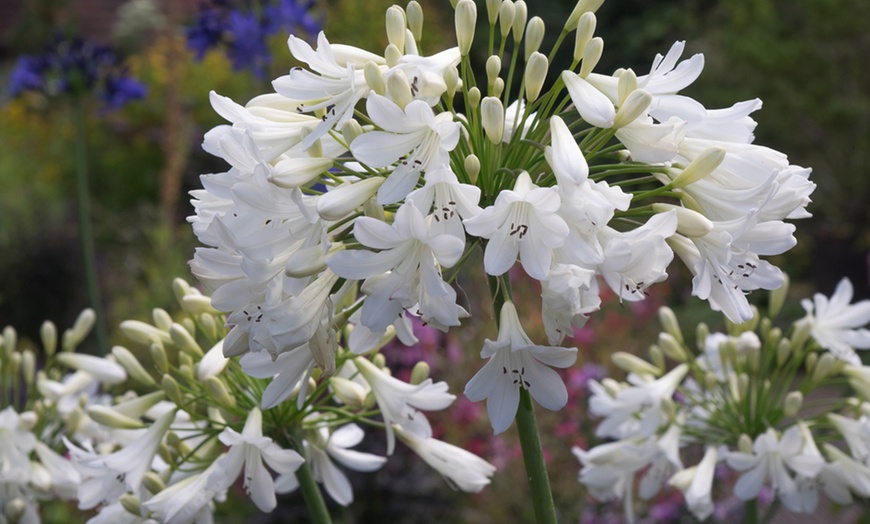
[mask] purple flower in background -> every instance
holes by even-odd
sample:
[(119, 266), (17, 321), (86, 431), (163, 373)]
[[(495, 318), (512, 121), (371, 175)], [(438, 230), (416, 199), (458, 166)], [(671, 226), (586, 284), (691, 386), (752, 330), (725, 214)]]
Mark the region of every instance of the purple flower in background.
[(107, 46), (80, 38), (71, 38), (56, 35), (41, 55), (24, 55), (19, 58), (11, 74), (10, 83), (10, 94), (14, 97), (28, 91), (40, 92), (47, 96), (54, 96), (64, 94), (81, 95), (88, 92), (95, 93), (105, 104), (114, 109), (133, 99), (143, 98), (147, 93), (147, 87), (130, 76), (122, 66), (120, 58)]
[(188, 47), (195, 52), (198, 59), (202, 59), (208, 50), (223, 47), (235, 70), (249, 69), (258, 79), (264, 76), (266, 66), (271, 62), (271, 55), (268, 48), (268, 37), (281, 31), (291, 33), (301, 31), (310, 36), (316, 35), (321, 29), (321, 24), (312, 14), (314, 0), (266, 0), (253, 7), (250, 2), (243, 0), (213, 0), (201, 4), (200, 11), (193, 25), (186, 30)]

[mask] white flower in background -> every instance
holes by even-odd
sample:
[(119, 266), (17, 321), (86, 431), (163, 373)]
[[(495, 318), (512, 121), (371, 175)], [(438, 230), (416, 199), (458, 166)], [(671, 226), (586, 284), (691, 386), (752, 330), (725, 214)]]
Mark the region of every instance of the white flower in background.
[(29, 481), (30, 463), (29, 455), (37, 443), (36, 438), (21, 415), (17, 413), (13, 407), (9, 406), (0, 412), (0, 483), (25, 484)]
[(680, 471), (672, 477), (669, 483), (683, 492), (688, 508), (697, 519), (703, 521), (713, 514), (715, 508), (713, 503), (711, 494), (718, 454), (716, 446), (707, 446), (703, 458), (696, 466)]
[(297, 406), (301, 406), (304, 401), (308, 385), (308, 381), (315, 364), (314, 358), (307, 343), (287, 352), (280, 353), (274, 360), (266, 351), (246, 353), (240, 360), (241, 368), (250, 376), (258, 378), (271, 378), (272, 380), (262, 393), (261, 402), (261, 409), (270, 409), (290, 397), (295, 391), (297, 395)]
[(870, 300), (863, 300), (850, 305), (853, 295), (853, 287), (848, 278), (842, 278), (830, 299), (822, 294), (816, 293), (812, 300), (804, 299), (800, 302), (808, 314), (803, 321), (811, 326), (813, 337), (821, 347), (827, 349), (840, 359), (855, 365), (860, 365), (860, 360), (854, 349), (870, 349), (870, 331), (864, 328), (870, 321)]
[(213, 503), (216, 498), (223, 496), (223, 492), (214, 491), (213, 476), (222, 474), (223, 468), (222, 460), (226, 455), (221, 455), (204, 470), (193, 474), (187, 473), (176, 479), (164, 489), (146, 501), (141, 503), (143, 514), (163, 524), (185, 524), (191, 522), (212, 522), (213, 516)]
[(405, 431), (398, 425), (394, 427), (398, 437), (422, 458), (428, 464), (441, 474), (444, 479), (454, 488), (467, 492), (479, 492), (490, 483), (490, 478), (496, 471), (496, 467), (477, 456), (463, 449), (434, 438), (423, 438)]
[(221, 462), (221, 467), (211, 475), (210, 481), (215, 491), (224, 491), (232, 485), (244, 469), (244, 489), (261, 511), (269, 513), (276, 507), (275, 485), (271, 473), (265, 468), (266, 464), (278, 474), (292, 474), (305, 460), (295, 451), (281, 448), (271, 439), (262, 435), (262, 412), (256, 407), (249, 413), (241, 434), (228, 427), (219, 435), (219, 440), (230, 448)]
[(564, 368), (573, 364), (576, 360), (577, 348), (535, 345), (524, 332), (512, 302), (505, 302), (500, 312), (499, 334), (496, 341), (486, 339), (480, 357), (489, 359), (482, 369), (466, 384), (465, 396), (473, 401), (487, 400), (487, 410), (494, 432), (499, 435), (511, 425), (518, 408), (521, 388), (526, 389), (537, 402), (547, 409), (556, 410), (563, 408), (568, 399), (567, 390), (561, 378), (550, 366)]

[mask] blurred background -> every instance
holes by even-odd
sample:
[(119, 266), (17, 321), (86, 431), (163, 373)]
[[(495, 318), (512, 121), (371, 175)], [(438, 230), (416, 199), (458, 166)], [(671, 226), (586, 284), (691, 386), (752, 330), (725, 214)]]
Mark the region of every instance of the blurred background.
[[(223, 121), (209, 108), (208, 93), (212, 89), (241, 103), (270, 89), (270, 81), (294, 66), (285, 44), (289, 32), (313, 41), (321, 28), (331, 40), (381, 53), (386, 44), (382, 13), (393, 1), (317, 0), (1, 0), (0, 17), (0, 326), (15, 325), (22, 338), (37, 338), (40, 323), (48, 318), (65, 327), (88, 302), (77, 222), (75, 135), (85, 130), (96, 264), (111, 343), (123, 341), (115, 326), (124, 319), (147, 319), (153, 307), (172, 308), (171, 280), (178, 275), (190, 279), (187, 264), (197, 243), (184, 218), (192, 213), (187, 191), (199, 188), (198, 174), (224, 171), (227, 167), (199, 149), (203, 133)], [(605, 54), (595, 71), (607, 74), (623, 66), (645, 75), (655, 54), (666, 52), (675, 40), (687, 40), (687, 55), (704, 52), (707, 66), (700, 79), (685, 92), (711, 108), (726, 107), (738, 101), (760, 97), (765, 106), (757, 114), (756, 142), (787, 153), (792, 163), (812, 167), (817, 189), (809, 209), (815, 217), (798, 223), (799, 246), (775, 262), (792, 276), (795, 297), (831, 292), (842, 275), (852, 278), (858, 298), (869, 298), (867, 253), (870, 248), (870, 72), (865, 61), (870, 54), (870, 3), (863, 0), (608, 0), (598, 12), (598, 34), (605, 39)], [(437, 418), (440, 436), (483, 456), (501, 468), (491, 487), (478, 496), (456, 494), (416, 459), (390, 461), (376, 477), (357, 478), (358, 503), (342, 513), (348, 522), (400, 517), (417, 522), (503, 522), (531, 516), (524, 502), (521, 461), (513, 430), (495, 439), (480, 406), (460, 397), (455, 407)], [(629, 308), (607, 297), (603, 308), (575, 338), (582, 358), (566, 375), (573, 400), (558, 416), (542, 416), (558, 504), (567, 522), (606, 522), (613, 509), (587, 501), (575, 477), (579, 468), (569, 452), (570, 445), (590, 446), (595, 422), (585, 417), (585, 381), (603, 375), (611, 350), (644, 351), (658, 332), (655, 309), (664, 302), (695, 320), (708, 317), (706, 306), (690, 298), (690, 278), (678, 269), (645, 303)], [(388, 350), (396, 365), (424, 358), (433, 363), (434, 375), (458, 391), (481, 364), (477, 355), (484, 337), (494, 337), (484, 290), (476, 289), (472, 274), (462, 284), (477, 322), (445, 337), (420, 326), (421, 348)], [(427, 19), (421, 49), (427, 55), (453, 45), (452, 12), (448, 1), (421, 0)], [(71, 57), (110, 64), (111, 83), (97, 84), (51, 76), (49, 67)], [(550, 32), (542, 48), (551, 46), (574, 4), (568, 0), (528, 1), (530, 16), (542, 16)], [(678, 521), (680, 496), (651, 503), (647, 513), (653, 522)], [(299, 501), (290, 496), (273, 516), (251, 515), (260, 523), (300, 516)], [(517, 274), (517, 286), (530, 305), (539, 299), (539, 290)], [(85, 104), (84, 126), (75, 123), (74, 96)], [(543, 335), (538, 317), (524, 319), (530, 334)], [(556, 59), (551, 76), (571, 61)], [(82, 94), (84, 84), (97, 96)]]

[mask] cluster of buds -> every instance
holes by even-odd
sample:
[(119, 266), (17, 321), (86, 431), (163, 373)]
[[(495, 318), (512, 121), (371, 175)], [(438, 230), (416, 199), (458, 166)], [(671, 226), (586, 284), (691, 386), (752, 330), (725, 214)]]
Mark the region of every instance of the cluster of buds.
[[(573, 449), (582, 466), (579, 479), (599, 501), (623, 497), (630, 509), (635, 476), (640, 477), (639, 496), (649, 501), (666, 483), (682, 492), (689, 510), (702, 521), (714, 513), (713, 480), (737, 477), (732, 493), (741, 501), (755, 500), (766, 485), (781, 504), (792, 512), (813, 513), (823, 492), (837, 504), (851, 504), (855, 497), (870, 497), (870, 367), (862, 365), (854, 350), (870, 348), (870, 331), (863, 328), (870, 320), (870, 300), (851, 304), (853, 286), (844, 278), (830, 299), (821, 294), (802, 302), (807, 316), (781, 328), (777, 318), (789, 292), (787, 284), (771, 295), (766, 316), (757, 311), (749, 321), (739, 324), (729, 323), (727, 333), (712, 333), (704, 323), (696, 328), (696, 345), (688, 344), (673, 311), (664, 306), (659, 313), (664, 330), (649, 351), (649, 360), (625, 353), (614, 353), (613, 364), (629, 373), (625, 382), (608, 378), (591, 383), (590, 412), (602, 418), (595, 435), (613, 440), (587, 450)], [(717, 473), (717, 464), (724, 464), (733, 474)], [(851, 386), (848, 394), (841, 391), (844, 384)]]

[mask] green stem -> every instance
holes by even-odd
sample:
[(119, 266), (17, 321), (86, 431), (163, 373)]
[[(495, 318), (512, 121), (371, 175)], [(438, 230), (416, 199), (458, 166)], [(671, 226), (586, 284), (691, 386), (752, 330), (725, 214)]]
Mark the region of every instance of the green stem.
[(297, 470), (295, 474), (298, 481), (308, 510), (309, 516), (314, 524), (331, 524), (332, 519), (319, 488), (310, 468), (307, 459)]
[(748, 524), (758, 524), (759, 520), (758, 509), (758, 499), (757, 498), (745, 501), (745, 509), (744, 522)]
[(532, 500), (537, 524), (552, 523), (557, 523), (554, 503), (550, 486), (541, 443), (536, 423), (534, 408), (528, 390), (520, 387), (520, 400), (516, 418), (525, 467), (532, 495)]
[(95, 328), (99, 353), (104, 356), (108, 354), (108, 341), (105, 318), (97, 276), (95, 257), (95, 246), (90, 216), (91, 208), (88, 179), (88, 171), (86, 133), (83, 101), (80, 96), (73, 96), (74, 111), (76, 172), (76, 180), (78, 208), (79, 234), (84, 261), (88, 300), (96, 315), (96, 323)]

